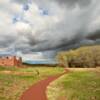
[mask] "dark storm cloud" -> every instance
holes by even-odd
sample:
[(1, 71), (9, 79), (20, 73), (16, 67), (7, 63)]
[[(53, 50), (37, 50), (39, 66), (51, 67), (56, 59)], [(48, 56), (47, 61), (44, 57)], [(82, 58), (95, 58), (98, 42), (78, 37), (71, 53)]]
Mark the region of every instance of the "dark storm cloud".
[[(69, 40), (68, 41), (67, 36), (63, 36), (65, 37), (60, 39), (62, 40), (57, 40), (57, 39), (54, 41), (51, 40), (51, 41), (46, 40), (36, 44), (35, 47), (33, 47), (33, 51), (43, 51), (52, 50), (56, 50), (60, 48), (61, 48), (75, 44), (81, 41), (83, 38), (81, 34), (77, 34)], [(54, 42), (57, 41), (58, 41), (55, 46)], [(34, 44), (30, 44), (32, 47), (33, 45)], [(32, 42), (32, 41), (31, 40), (31, 42)]]
[(67, 5), (67, 7), (72, 8), (76, 6), (77, 5), (79, 5), (81, 7), (85, 7), (89, 5), (90, 5), (92, 0), (56, 0), (56, 2), (58, 2), (60, 4)]
[(100, 39), (100, 30), (98, 31), (97, 29), (97, 31), (86, 37), (89, 39), (93, 40)]
[[(4, 35), (1, 39), (0, 37), (0, 48), (4, 48), (7, 47), (5, 48), (10, 47), (8, 46), (14, 43), (15, 40), (16, 42), (16, 37), (7, 35), (5, 37)], [(6, 42), (5, 40), (6, 38)]]
[(64, 51), (72, 49), (74, 49), (78, 48), (82, 46), (93, 45), (95, 44), (95, 41), (86, 39), (84, 39), (82, 40), (77, 42), (69, 45), (64, 46), (58, 49), (58, 51), (62, 51), (63, 50)]

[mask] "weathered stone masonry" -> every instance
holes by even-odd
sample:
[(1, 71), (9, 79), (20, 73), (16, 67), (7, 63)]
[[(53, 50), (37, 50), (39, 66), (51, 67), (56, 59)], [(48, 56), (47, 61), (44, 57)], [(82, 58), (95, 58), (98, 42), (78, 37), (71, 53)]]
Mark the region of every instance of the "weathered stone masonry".
[(0, 66), (15, 66), (20, 67), (22, 64), (22, 58), (20, 57), (12, 56), (8, 56), (4, 57), (6, 56), (2, 57), (4, 56), (0, 57)]

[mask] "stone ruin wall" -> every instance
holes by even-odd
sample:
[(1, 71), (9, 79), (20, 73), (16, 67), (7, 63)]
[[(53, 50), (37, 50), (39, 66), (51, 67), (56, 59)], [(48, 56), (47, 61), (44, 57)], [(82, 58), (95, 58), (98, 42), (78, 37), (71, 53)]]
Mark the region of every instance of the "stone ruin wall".
[(20, 57), (12, 56), (8, 56), (6, 57), (0, 57), (0, 66), (18, 66), (18, 67), (22, 65), (22, 58)]

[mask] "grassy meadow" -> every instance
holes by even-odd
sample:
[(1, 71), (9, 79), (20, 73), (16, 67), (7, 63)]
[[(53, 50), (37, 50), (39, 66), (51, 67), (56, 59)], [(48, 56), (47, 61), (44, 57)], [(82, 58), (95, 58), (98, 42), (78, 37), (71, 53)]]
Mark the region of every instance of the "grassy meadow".
[(15, 67), (8, 68), (4, 67), (0, 67), (0, 100), (19, 100), (19, 98), (23, 92), (27, 89), (32, 85), (40, 80), (52, 75), (59, 74), (57, 73), (62, 73), (64, 70), (62, 68), (54, 67), (56, 68), (52, 67), (44, 67), (39, 66), (37, 67), (21, 68), (13, 68)]
[[(100, 100), (100, 68), (69, 68), (70, 71), (55, 81), (51, 83), (48, 87), (46, 92), (48, 97), (48, 100)], [(65, 72), (64, 71), (64, 69), (59, 67), (44, 67), (39, 66), (37, 67), (19, 68), (13, 68), (15, 67), (8, 68), (4, 67), (0, 67), (0, 100), (19, 100), (19, 98), (23, 92), (29, 88), (32, 85), (39, 81), (39, 80), (47, 78), (49, 76), (61, 73)]]
[(71, 69), (72, 71), (64, 75), (57, 80), (51, 83), (47, 90), (48, 100), (100, 100), (100, 68), (93, 69), (89, 70), (91, 69), (77, 69), (77, 68), (74, 70), (75, 69)]

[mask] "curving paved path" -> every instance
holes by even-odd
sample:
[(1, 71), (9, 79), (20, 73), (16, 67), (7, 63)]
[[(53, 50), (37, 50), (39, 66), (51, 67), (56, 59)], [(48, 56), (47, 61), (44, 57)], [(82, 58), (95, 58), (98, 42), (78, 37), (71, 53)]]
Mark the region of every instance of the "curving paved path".
[(24, 92), (20, 99), (21, 100), (47, 100), (46, 93), (45, 94), (46, 88), (49, 84), (51, 82), (55, 80), (61, 76), (67, 72), (60, 74), (59, 75), (51, 76), (44, 80), (42, 80), (32, 86), (26, 91)]

